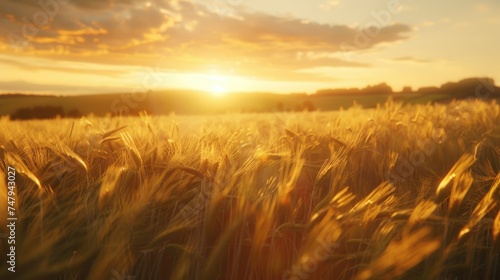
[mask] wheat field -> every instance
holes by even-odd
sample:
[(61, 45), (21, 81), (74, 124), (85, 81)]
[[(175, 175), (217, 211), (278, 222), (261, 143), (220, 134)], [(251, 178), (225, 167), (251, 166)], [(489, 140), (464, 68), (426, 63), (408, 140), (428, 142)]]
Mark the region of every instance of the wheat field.
[[(0, 120), (0, 168), (5, 175), (10, 165), (17, 170), (16, 183), (16, 252), (17, 260), (15, 278), (6, 268), (7, 243), (2, 239), (0, 279), (378, 279), (500, 279), (500, 215), (499, 208), (500, 162), (500, 106), (494, 101), (486, 102), (470, 100), (449, 103), (405, 106), (390, 101), (374, 109), (355, 107), (343, 111), (263, 114), (231, 114), (211, 116), (155, 116), (67, 119), (15, 122), (5, 118)], [(6, 234), (7, 184), (4, 175), (0, 180), (0, 233)]]

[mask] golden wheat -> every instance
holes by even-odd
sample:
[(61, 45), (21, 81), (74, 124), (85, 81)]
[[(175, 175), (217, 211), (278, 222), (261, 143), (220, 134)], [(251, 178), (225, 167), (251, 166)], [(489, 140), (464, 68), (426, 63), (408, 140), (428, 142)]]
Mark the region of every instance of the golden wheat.
[[(499, 278), (498, 251), (500, 247), (499, 175), (494, 155), (483, 153), (498, 152), (499, 106), (495, 101), (487, 102), (468, 100), (449, 103), (404, 106), (393, 101), (369, 110), (358, 106), (337, 112), (266, 114), (236, 114), (212, 116), (152, 116), (104, 118), (86, 117), (79, 121), (65, 120), (16, 122), (0, 119), (0, 140), (0, 208), (0, 224), (4, 224), (7, 198), (5, 174), (9, 165), (17, 169), (16, 207), (19, 225), (16, 229), (17, 279), (260, 279), (426, 279)], [(0, 279), (8, 279), (5, 257), (2, 250)], [(491, 149), (480, 149), (476, 143), (486, 138)], [(0, 233), (7, 234), (5, 225)]]

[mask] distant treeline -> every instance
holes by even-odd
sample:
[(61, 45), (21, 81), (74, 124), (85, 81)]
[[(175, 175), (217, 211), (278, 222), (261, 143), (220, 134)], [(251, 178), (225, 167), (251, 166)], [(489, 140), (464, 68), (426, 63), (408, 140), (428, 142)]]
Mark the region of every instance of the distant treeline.
[(44, 119), (52, 119), (58, 117), (78, 118), (82, 116), (78, 109), (73, 109), (65, 112), (63, 108), (59, 106), (52, 106), (44, 106), (26, 107), (20, 108), (11, 115), (11, 119), (16, 120)]
[(361, 89), (359, 88), (350, 88), (328, 89), (323, 89), (319, 90), (314, 94), (321, 95), (377, 95), (392, 94), (393, 92), (392, 88), (385, 83), (380, 84), (366, 87)]
[[(500, 95), (493, 79), (489, 78), (469, 78), (454, 82), (449, 82), (444, 84), (440, 87), (422, 87), (415, 91), (409, 86), (404, 88), (401, 93), (408, 94), (442, 95), (448, 95), (453, 98), (458, 98), (458, 99), (470, 97), (484, 98), (493, 97), (497, 97)], [(384, 83), (366, 87), (361, 89), (357, 88), (324, 89), (316, 91), (316, 95), (382, 95), (386, 94), (387, 95), (395, 93), (390, 86)]]

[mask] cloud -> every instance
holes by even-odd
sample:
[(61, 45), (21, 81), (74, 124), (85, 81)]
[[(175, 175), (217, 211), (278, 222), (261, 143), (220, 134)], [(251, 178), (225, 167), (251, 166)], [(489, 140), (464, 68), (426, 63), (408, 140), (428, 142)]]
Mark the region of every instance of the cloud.
[(43, 62), (33, 63), (33, 61), (28, 60), (24, 60), (20, 61), (19, 59), (6, 58), (0, 55), (0, 67), (3, 64), (8, 66), (6, 67), (16, 67), (23, 70), (31, 72), (46, 71), (64, 72), (68, 73), (87, 74), (98, 75), (115, 76), (119, 76), (124, 75), (128, 73), (126, 69), (119, 68), (112, 66), (105, 66), (97, 64), (83, 63), (79, 62), (63, 63), (53, 63), (45, 61)]
[(10, 81), (8, 82), (0, 82), (0, 92), (11, 93), (16, 93), (20, 91), (24, 93), (46, 94), (50, 94), (64, 92), (69, 92), (82, 94), (101, 93), (112, 93), (123, 92), (129, 90), (128, 88), (124, 87), (98, 86), (90, 86), (86, 85), (78, 86), (65, 85), (53, 84), (45, 84), (33, 83), (22, 81)]
[[(297, 70), (314, 67), (368, 67), (366, 63), (345, 60), (339, 55), (343, 50), (342, 45), (353, 43), (358, 35), (369, 31), (343, 25), (333, 25), (308, 22), (295, 18), (287, 18), (249, 10), (241, 5), (226, 6), (231, 10), (222, 17), (208, 4), (201, 4), (186, 0), (182, 0), (139, 2), (128, 0), (85, 1), (75, 0), (52, 9), (57, 12), (46, 21), (36, 15), (44, 12), (36, 0), (3, 0), (0, 24), (9, 31), (0, 35), (0, 52), (50, 58), (61, 60), (93, 62), (102, 64), (151, 66), (156, 65), (175, 71), (185, 72), (202, 71), (211, 66), (235, 70), (240, 74), (267, 78), (273, 76), (296, 78)], [(408, 25), (395, 24), (380, 28), (378, 34), (357, 50), (362, 51), (383, 43), (389, 43), (403, 40), (412, 29)], [(13, 38), (22, 39), (25, 44), (16, 49), (12, 48)], [(56, 4), (63, 0), (45, 0)], [(302, 58), (299, 53), (310, 53)], [(30, 33), (23, 32), (30, 29)]]
[(328, 11), (332, 9), (340, 4), (340, 1), (336, 0), (331, 0), (325, 3), (320, 4), (320, 8), (323, 10)]
[(402, 62), (406, 62), (423, 63), (429, 63), (434, 62), (434, 60), (424, 59), (419, 59), (409, 56), (403, 56), (395, 58), (394, 57), (393, 61)]

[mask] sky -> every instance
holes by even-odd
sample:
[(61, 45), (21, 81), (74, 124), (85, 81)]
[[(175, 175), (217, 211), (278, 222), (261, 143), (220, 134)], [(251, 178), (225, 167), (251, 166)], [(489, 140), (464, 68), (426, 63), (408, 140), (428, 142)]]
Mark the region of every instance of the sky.
[(187, 89), (204, 90), (217, 95), (237, 91), (259, 91), (283, 93), (312, 93), (319, 89), (361, 87), (385, 82), (397, 90), (409, 85), (414, 88), (439, 85), (469, 77), (490, 77), (500, 82), (500, 0), (465, 1), (397, 0), (160, 0), (143, 1), (123, 0), (0, 0), (0, 92), (49, 93), (66, 95), (172, 89)]

